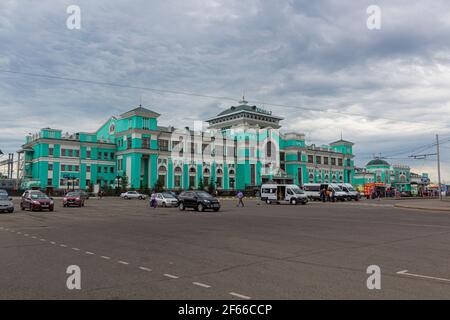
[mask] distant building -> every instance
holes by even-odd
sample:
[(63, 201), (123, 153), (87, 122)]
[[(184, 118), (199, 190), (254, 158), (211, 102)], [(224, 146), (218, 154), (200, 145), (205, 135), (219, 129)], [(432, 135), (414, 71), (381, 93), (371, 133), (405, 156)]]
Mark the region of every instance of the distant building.
[(428, 174), (423, 174), (421, 175), (411, 172), (410, 167), (406, 165), (392, 165), (380, 158), (375, 158), (367, 163), (364, 168), (355, 168), (354, 185), (358, 190), (363, 191), (365, 186), (369, 185), (375, 187), (380, 190), (394, 189), (400, 192), (410, 192), (417, 193), (418, 191), (429, 183)]

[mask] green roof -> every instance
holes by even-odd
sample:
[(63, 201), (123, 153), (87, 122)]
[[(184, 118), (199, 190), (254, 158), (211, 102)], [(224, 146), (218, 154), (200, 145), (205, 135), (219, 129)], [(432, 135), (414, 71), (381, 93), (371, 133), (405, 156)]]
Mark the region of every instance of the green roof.
[(387, 161), (380, 159), (375, 159), (370, 161), (369, 161), (366, 166), (390, 166), (390, 165)]

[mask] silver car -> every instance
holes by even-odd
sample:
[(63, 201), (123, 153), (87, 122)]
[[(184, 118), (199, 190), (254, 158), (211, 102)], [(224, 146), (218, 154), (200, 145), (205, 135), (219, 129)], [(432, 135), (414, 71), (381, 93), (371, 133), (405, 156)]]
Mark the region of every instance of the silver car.
[(0, 212), (4, 212), (13, 213), (14, 211), (14, 205), (12, 201), (12, 198), (8, 197), (9, 196), (5, 193), (0, 193)]
[(166, 207), (176, 207), (178, 204), (178, 199), (174, 197), (171, 193), (167, 193), (166, 192), (162, 193), (157, 193), (156, 196), (157, 205), (159, 206)]
[(145, 200), (147, 196), (136, 191), (128, 191), (126, 192), (121, 194), (120, 197), (124, 199), (134, 199)]

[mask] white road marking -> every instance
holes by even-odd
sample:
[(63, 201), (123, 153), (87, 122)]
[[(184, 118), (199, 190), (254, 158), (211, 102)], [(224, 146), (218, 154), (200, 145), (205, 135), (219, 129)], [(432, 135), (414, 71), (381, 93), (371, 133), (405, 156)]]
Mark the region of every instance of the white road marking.
[(437, 281), (450, 282), (450, 279), (441, 278), (429, 276), (422, 275), (410, 273), (408, 273), (408, 270), (403, 270), (396, 273), (399, 274), (408, 276), (421, 278), (435, 280)]
[(66, 247), (68, 246), (64, 244), (60, 244), (61, 247)]
[(94, 255), (94, 253), (92, 252), (86, 251), (85, 253), (89, 255)]
[(129, 265), (129, 263), (125, 261), (119, 260), (118, 263), (126, 265)]
[(102, 256), (100, 257), (107, 260), (112, 259), (110, 257), (106, 256)]
[(41, 239), (39, 240), (44, 242), (48, 240), (41, 238)]
[(27, 234), (25, 234), (23, 235), (28, 237), (30, 235)]
[(18, 231), (17, 234), (22, 234), (22, 232)]
[(49, 242), (54, 245), (56, 244), (56, 242), (52, 241)]
[(78, 248), (72, 248), (73, 250), (77, 251), (81, 250)]
[(251, 299), (250, 297), (240, 294), (233, 292), (228, 293), (231, 295), (242, 299), (247, 299), (245, 300)]
[(36, 236), (32, 236), (33, 239), (37, 239), (37, 237)]
[(170, 278), (174, 279), (178, 279), (179, 277), (174, 275), (168, 274), (164, 274), (164, 276)]
[(198, 282), (193, 282), (194, 285), (206, 288), (210, 288), (212, 286)]
[(139, 267), (139, 269), (150, 272), (151, 271), (153, 271), (151, 269), (144, 267), (140, 266), (142, 267)]

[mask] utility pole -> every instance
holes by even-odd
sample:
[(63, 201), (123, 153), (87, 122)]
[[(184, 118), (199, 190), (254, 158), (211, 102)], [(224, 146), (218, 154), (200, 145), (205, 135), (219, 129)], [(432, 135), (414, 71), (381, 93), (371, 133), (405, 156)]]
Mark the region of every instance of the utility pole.
[(440, 163), (440, 151), (439, 140), (439, 136), (440, 135), (436, 134), (436, 142), (437, 152), (436, 150), (437, 158), (437, 162), (438, 176), (439, 194), (439, 199), (442, 200), (442, 189), (441, 180)]

